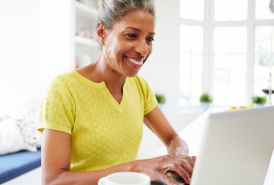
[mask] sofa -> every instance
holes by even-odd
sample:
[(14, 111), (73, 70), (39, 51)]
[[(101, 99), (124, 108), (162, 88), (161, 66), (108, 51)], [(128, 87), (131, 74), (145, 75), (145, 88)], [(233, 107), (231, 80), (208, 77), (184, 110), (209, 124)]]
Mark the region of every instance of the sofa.
[(13, 111), (7, 112), (0, 112), (0, 184), (1, 184), (19, 176), (36, 168), (41, 166), (41, 133), (37, 131), (39, 111), (38, 105), (33, 98), (29, 97), (30, 98), (25, 98), (21, 101), (15, 106)]
[(41, 151), (40, 149), (35, 152), (27, 151), (26, 150), (8, 154), (4, 155), (0, 155), (0, 184), (1, 184), (17, 177), (32, 170), (41, 166)]

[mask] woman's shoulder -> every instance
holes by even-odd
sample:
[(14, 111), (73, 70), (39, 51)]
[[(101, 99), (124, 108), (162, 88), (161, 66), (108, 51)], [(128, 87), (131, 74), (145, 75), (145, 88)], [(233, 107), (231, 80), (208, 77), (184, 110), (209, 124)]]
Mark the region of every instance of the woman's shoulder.
[(142, 75), (138, 74), (136, 76), (132, 78), (135, 82), (136, 82), (141, 86), (149, 86), (148, 82), (147, 81)]
[(54, 80), (61, 81), (71, 80), (75, 78), (76, 74), (74, 73), (78, 73), (74, 70), (70, 70), (70, 71), (65, 72), (55, 77)]
[(48, 86), (49, 89), (58, 88), (58, 89), (69, 88), (70, 86), (74, 86), (75, 84), (75, 72), (77, 71), (72, 70), (71, 71), (65, 72), (53, 78), (50, 82)]
[(150, 91), (150, 86), (146, 79), (141, 75), (139, 74), (134, 77), (129, 78), (130, 87), (131, 86), (135, 87), (141, 91), (139, 92), (143, 92), (141, 93), (145, 95)]

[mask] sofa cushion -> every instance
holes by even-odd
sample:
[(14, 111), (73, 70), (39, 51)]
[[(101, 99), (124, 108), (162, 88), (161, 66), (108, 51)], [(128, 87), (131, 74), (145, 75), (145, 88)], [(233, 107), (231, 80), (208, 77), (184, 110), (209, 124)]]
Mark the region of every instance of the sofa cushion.
[(19, 127), (21, 131), (21, 133), (24, 139), (24, 141), (27, 146), (27, 150), (30, 151), (37, 151), (37, 147), (39, 148), (41, 141), (41, 134), (37, 129), (38, 122), (39, 118), (39, 106), (34, 100), (32, 97), (27, 97), (22, 99), (15, 109), (14, 116), (15, 121)]
[(22, 151), (10, 154), (0, 156), (0, 184), (10, 180), (36, 168), (41, 166), (41, 149), (36, 152)]
[(26, 150), (28, 146), (24, 141), (24, 138), (21, 133), (20, 129), (14, 120), (14, 119), (11, 118), (7, 116), (3, 117), (0, 117), (0, 155), (2, 155), (10, 153), (17, 152), (21, 150)]

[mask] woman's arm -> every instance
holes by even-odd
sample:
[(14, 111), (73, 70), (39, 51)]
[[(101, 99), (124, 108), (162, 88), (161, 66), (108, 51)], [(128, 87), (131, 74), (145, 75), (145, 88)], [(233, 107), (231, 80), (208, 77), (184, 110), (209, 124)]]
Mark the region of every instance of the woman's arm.
[(172, 127), (158, 106), (156, 106), (151, 112), (144, 116), (144, 122), (148, 128), (156, 134), (164, 144), (166, 147), (169, 155), (175, 156), (176, 155), (188, 155), (189, 151), (188, 147), (185, 141), (179, 137), (179, 136)]
[[(191, 168), (193, 169), (196, 158), (195, 156), (191, 156), (191, 157), (188, 156), (189, 152), (189, 149), (186, 142), (177, 134), (168, 121), (158, 106), (156, 106), (151, 112), (144, 116), (144, 122), (149, 129), (157, 135), (164, 144), (166, 146), (168, 154), (172, 156), (176, 156), (186, 160), (187, 166), (191, 166)], [(192, 169), (190, 174), (189, 172), (187, 175), (191, 177), (192, 174)], [(179, 174), (173, 173), (177, 175)]]

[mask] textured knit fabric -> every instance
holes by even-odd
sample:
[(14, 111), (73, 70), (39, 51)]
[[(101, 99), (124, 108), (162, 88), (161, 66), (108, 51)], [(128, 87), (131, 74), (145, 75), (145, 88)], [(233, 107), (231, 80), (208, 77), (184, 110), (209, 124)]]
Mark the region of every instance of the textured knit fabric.
[(145, 79), (138, 75), (134, 77), (127, 78), (123, 86), (123, 97), (120, 104), (115, 100), (109, 91), (104, 82), (98, 83), (93, 82), (82, 76), (76, 71), (70, 71), (55, 78), (51, 83), (40, 105), (40, 113), (38, 130), (42, 132), (44, 128), (61, 131), (71, 135), (71, 162), (70, 171), (90, 171), (104, 169), (119, 164), (135, 160), (137, 156), (143, 132), (143, 121), (144, 115), (150, 112), (157, 106), (157, 102), (153, 93)]

